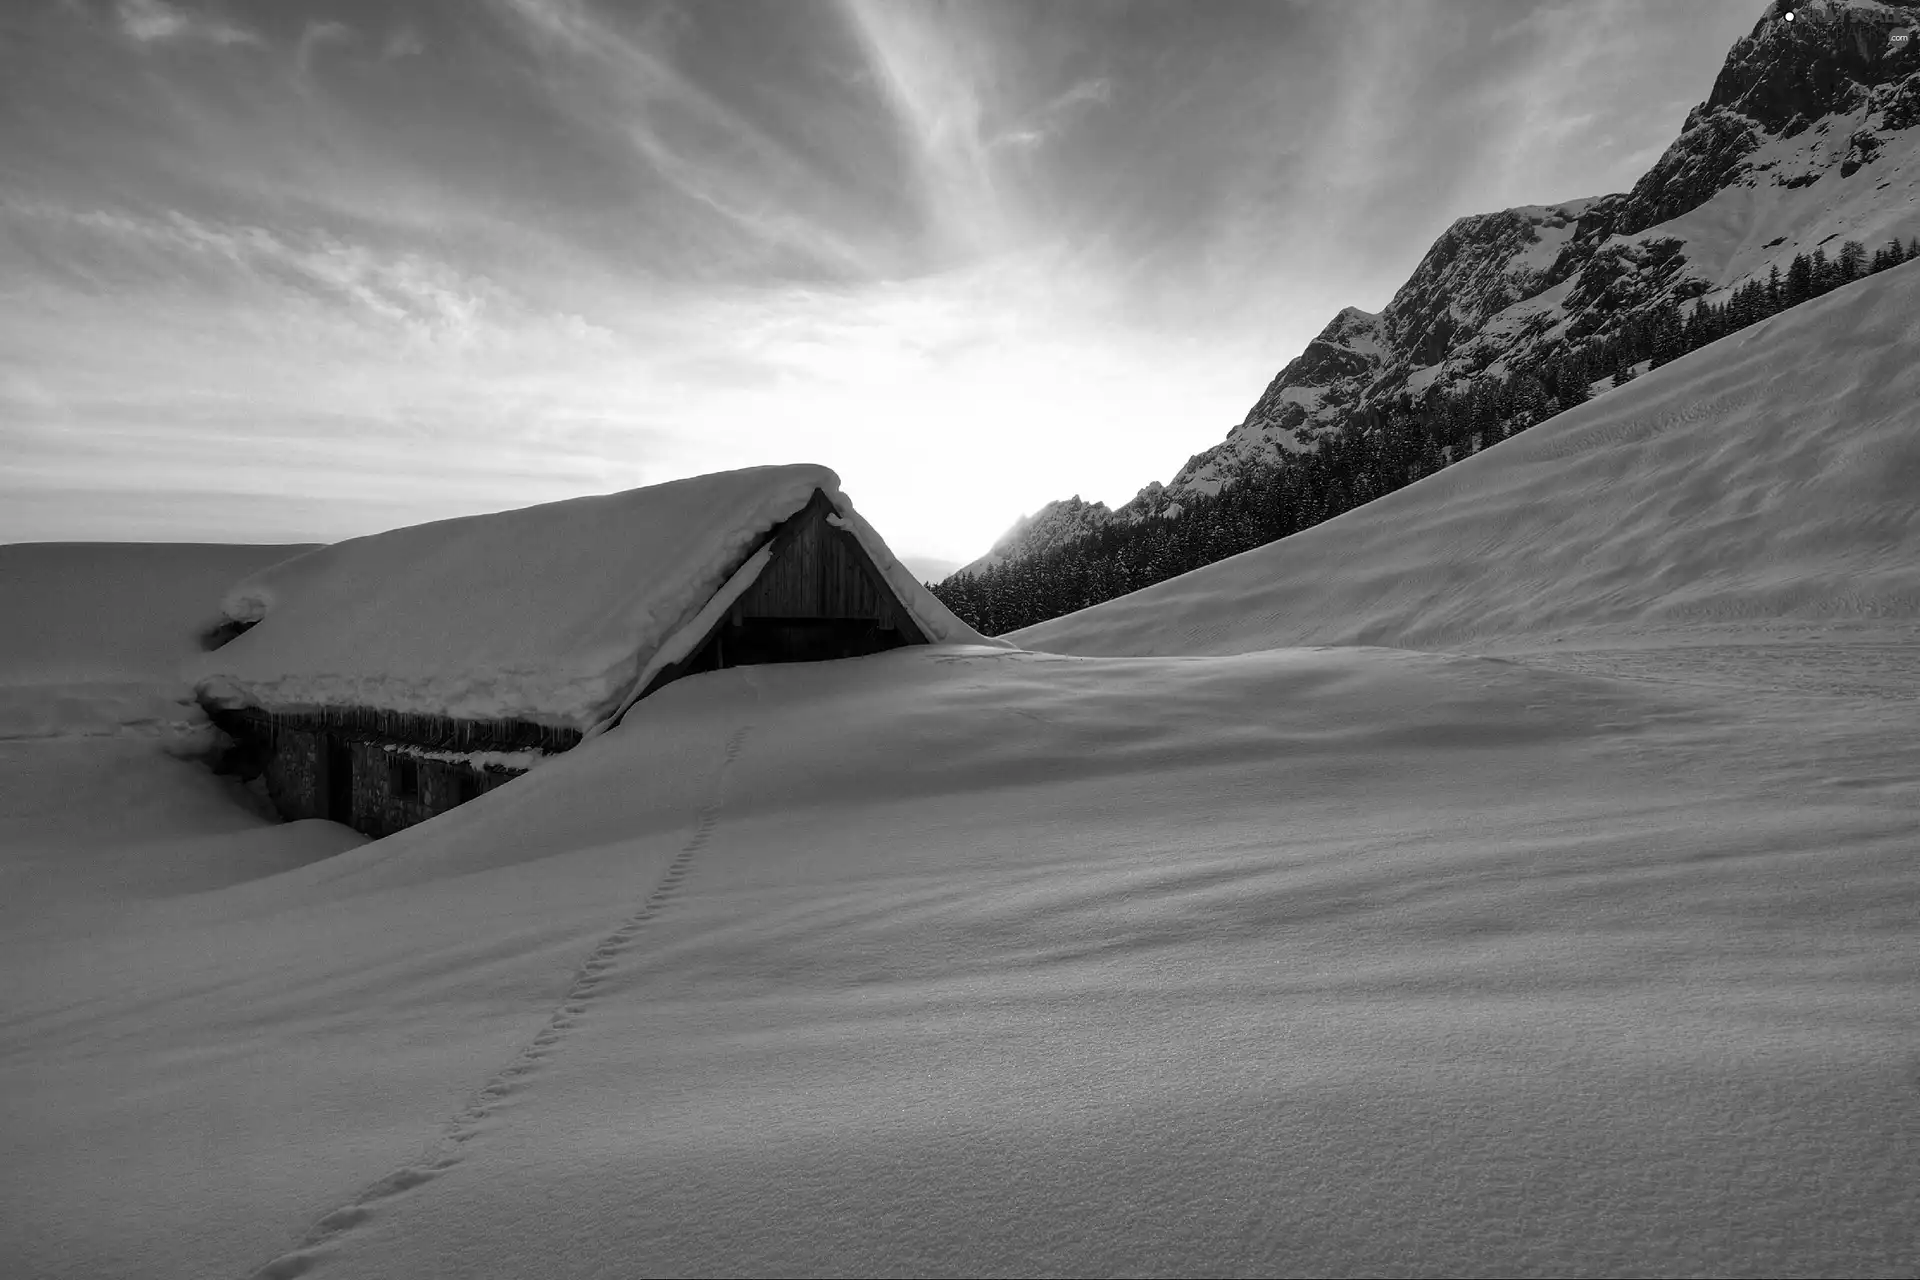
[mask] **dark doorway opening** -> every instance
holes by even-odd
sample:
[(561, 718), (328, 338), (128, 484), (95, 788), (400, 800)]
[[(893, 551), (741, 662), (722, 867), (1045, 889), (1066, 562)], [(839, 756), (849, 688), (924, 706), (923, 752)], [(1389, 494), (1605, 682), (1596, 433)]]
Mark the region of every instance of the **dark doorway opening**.
[(907, 642), (897, 629), (881, 627), (872, 619), (807, 618), (749, 618), (722, 626), (687, 668), (687, 673), (736, 666), (830, 660), (870, 655), (901, 646)]
[(353, 814), (353, 777), (351, 744), (335, 737), (329, 736), (325, 739), (326, 769), (325, 787), (326, 801), (326, 817), (333, 821), (351, 825)]
[(396, 754), (390, 757), (390, 787), (398, 798), (417, 801), (420, 797), (420, 782), (418, 762), (410, 757)]

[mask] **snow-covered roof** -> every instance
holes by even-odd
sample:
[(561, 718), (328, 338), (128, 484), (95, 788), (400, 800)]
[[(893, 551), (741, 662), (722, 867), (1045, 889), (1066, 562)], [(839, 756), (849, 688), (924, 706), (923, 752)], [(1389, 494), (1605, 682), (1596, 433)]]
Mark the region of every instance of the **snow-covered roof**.
[(206, 658), (197, 683), (202, 697), (219, 705), (291, 710), (364, 707), (478, 719), (516, 719), (591, 731), (619, 712), (659, 669), (688, 655), (704, 634), (716, 596), (743, 591), (755, 572), (755, 545), (821, 491), (931, 642), (993, 644), (958, 620), (903, 567), (840, 491), (836, 473), (814, 464), (732, 470), (623, 492), (402, 528), (321, 548), (256, 574), (229, 591), (223, 606), (228, 618), (258, 624)]

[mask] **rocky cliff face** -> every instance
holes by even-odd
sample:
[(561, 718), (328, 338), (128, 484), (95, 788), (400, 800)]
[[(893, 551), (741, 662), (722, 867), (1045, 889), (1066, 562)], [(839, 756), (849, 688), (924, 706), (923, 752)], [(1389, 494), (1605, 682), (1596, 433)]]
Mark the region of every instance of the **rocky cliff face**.
[(1378, 316), (1348, 307), (1275, 378), (1243, 421), (1221, 445), (1189, 461), (1167, 487), (1170, 498), (1182, 491), (1214, 492), (1240, 470), (1280, 453), (1311, 448), (1326, 430), (1340, 426), (1354, 409), (1376, 398), (1431, 385), (1430, 372), (1519, 301), (1539, 296), (1592, 200), (1547, 207), (1531, 206), (1460, 219), (1435, 242), (1406, 284)]
[(1530, 206), (1460, 219), (1445, 231), (1380, 314), (1345, 308), (1268, 386), (1223, 443), (1189, 460), (1167, 485), (1151, 485), (1114, 513), (1097, 504), (1050, 504), (1006, 540), (1002, 561), (1106, 520), (1164, 512), (1188, 494), (1216, 492), (1246, 470), (1314, 446), (1372, 403), (1464, 388), (1483, 376), (1505, 376), (1590, 337), (1605, 336), (1661, 307), (1703, 297), (1716, 301), (1803, 253), (1850, 238), (1873, 246), (1920, 230), (1920, 0), (1775, 0), (1731, 51), (1706, 100), (1689, 113), (1679, 136), (1629, 192), (1549, 206)]

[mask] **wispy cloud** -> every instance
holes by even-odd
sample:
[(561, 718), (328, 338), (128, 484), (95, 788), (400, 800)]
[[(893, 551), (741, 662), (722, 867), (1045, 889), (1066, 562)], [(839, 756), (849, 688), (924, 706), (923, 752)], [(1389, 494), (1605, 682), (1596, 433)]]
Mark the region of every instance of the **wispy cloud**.
[(1009, 145), (1025, 150), (1041, 146), (1067, 129), (1079, 109), (1107, 104), (1111, 97), (1111, 81), (1103, 76), (1079, 81), (1052, 100), (991, 140), (992, 146)]
[(387, 60), (401, 59), (425, 53), (426, 47), (424, 39), (414, 27), (404, 25), (393, 30), (382, 45), (382, 57)]
[[(983, 70), (965, 52), (964, 31), (956, 25), (928, 21), (924, 10), (875, 0), (844, 0), (844, 10), (867, 52), (873, 70), (912, 145), (926, 197), (949, 241), (974, 251), (988, 250), (1002, 242), (1006, 214), (994, 169), (992, 150), (996, 134), (988, 113)], [(1030, 146), (1044, 138), (1045, 128), (1039, 122), (1007, 131), (1006, 140)]]
[(382, 326), (415, 341), (455, 345), (474, 341), (482, 312), (505, 296), (494, 282), (412, 252), (382, 253), (317, 230), (295, 237), (260, 226), (213, 223), (173, 210), (157, 217), (103, 209), (71, 210), (55, 206), (11, 204), (8, 211), (97, 237), (107, 243), (75, 246), (71, 261), (101, 260), (101, 250), (139, 253), (141, 265), (162, 277), (209, 264), (224, 268), (252, 284), (299, 292), (312, 299), (351, 310), (355, 323)]
[(295, 64), (298, 72), (303, 78), (310, 75), (314, 58), (328, 45), (345, 45), (353, 43), (357, 37), (354, 29), (342, 22), (331, 20), (307, 22), (295, 46)]
[(217, 45), (260, 44), (260, 37), (249, 30), (220, 18), (201, 14), (160, 0), (118, 0), (115, 12), (121, 31), (132, 39), (144, 43), (178, 41), (203, 41)]
[(832, 270), (867, 275), (879, 269), (874, 255), (855, 237), (811, 213), (816, 206), (833, 203), (818, 177), (772, 137), (679, 71), (668, 54), (677, 23), (663, 17), (632, 31), (607, 21), (576, 0), (496, 0), (551, 62), (544, 83), (547, 92), (582, 126), (622, 137), (646, 171), (706, 213), (716, 215), (752, 242), (791, 251)]

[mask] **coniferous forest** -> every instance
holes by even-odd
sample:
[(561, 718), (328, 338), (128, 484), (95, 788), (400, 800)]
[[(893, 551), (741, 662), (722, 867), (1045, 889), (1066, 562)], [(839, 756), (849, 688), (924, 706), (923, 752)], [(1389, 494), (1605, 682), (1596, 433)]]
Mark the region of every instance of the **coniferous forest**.
[(1853, 280), (1920, 257), (1920, 238), (1904, 246), (1893, 240), (1871, 255), (1859, 241), (1846, 241), (1835, 258), (1821, 249), (1795, 257), (1788, 270), (1744, 285), (1721, 304), (1699, 301), (1684, 314), (1673, 303), (1626, 321), (1610, 334), (1567, 344), (1538, 363), (1503, 377), (1482, 375), (1464, 390), (1434, 391), (1418, 401), (1406, 395), (1366, 407), (1320, 439), (1316, 447), (1243, 472), (1214, 496), (1183, 494), (1165, 514), (1109, 523), (1089, 534), (975, 573), (957, 575), (928, 588), (954, 613), (984, 635), (1004, 634), (1132, 592), (1321, 523), (1443, 468), (1589, 399), (1591, 384), (1610, 377), (1615, 387), (1631, 379), (1642, 362), (1654, 368)]

